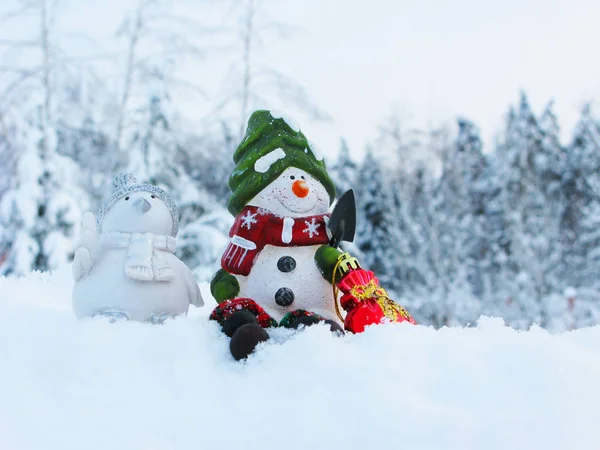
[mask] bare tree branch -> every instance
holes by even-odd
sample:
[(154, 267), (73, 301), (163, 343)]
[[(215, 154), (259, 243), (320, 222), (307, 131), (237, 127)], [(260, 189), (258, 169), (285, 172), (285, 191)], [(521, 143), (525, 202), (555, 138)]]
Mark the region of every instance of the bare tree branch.
[(240, 139), (243, 138), (248, 106), (251, 80), (251, 64), (252, 40), (254, 33), (254, 17), (255, 11), (254, 0), (247, 0), (246, 16), (244, 21), (243, 42), (243, 88), (242, 88), (240, 132), (239, 133)]
[(138, 7), (133, 30), (130, 36), (127, 58), (127, 62), (125, 74), (125, 81), (117, 120), (116, 141), (120, 150), (122, 147), (122, 138), (125, 113), (129, 99), (134, 72), (134, 67), (136, 60), (136, 53), (141, 31), (143, 26), (144, 15), (144, 9), (148, 2), (141, 0)]
[(0, 26), (4, 25), (7, 21), (8, 22), (16, 17), (20, 17), (21, 16), (25, 13), (27, 12), (35, 9), (35, 4), (32, 2), (28, 3), (26, 3), (23, 7), (14, 11), (12, 11), (0, 17)]
[(0, 66), (0, 72), (8, 73), (25, 74), (30, 74), (34, 71), (30, 69), (16, 67), (6, 66)]
[(19, 47), (36, 47), (40, 44), (38, 42), (34, 41), (20, 40), (0, 39), (0, 46)]
[(207, 92), (198, 86), (194, 84), (180, 78), (171, 76), (170, 75), (169, 80), (177, 85), (181, 86), (202, 96), (202, 98), (206, 99), (210, 98)]
[(49, 133), (48, 126), (52, 116), (51, 107), (52, 93), (51, 78), (51, 58), (49, 38), (49, 24), (50, 20), (47, 7), (47, 0), (42, 0), (41, 12), (41, 40), (40, 44), (42, 49), (43, 59), (42, 68), (44, 93), (43, 114), (42, 123), (43, 131), (42, 160), (47, 160), (49, 151), (48, 144)]

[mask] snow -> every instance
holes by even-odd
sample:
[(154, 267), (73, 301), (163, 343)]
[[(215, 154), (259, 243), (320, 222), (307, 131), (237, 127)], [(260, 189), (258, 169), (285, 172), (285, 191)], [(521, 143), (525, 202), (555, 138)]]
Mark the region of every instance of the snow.
[(255, 161), (254, 168), (256, 172), (266, 173), (275, 162), (286, 157), (285, 150), (278, 148), (274, 150), (263, 156)]
[(323, 155), (321, 151), (320, 151), (318, 147), (314, 142), (310, 141), (309, 142), (309, 149), (313, 154), (316, 160), (318, 161), (322, 161), (323, 159)]
[(274, 109), (271, 109), (270, 114), (271, 112), (271, 116), (275, 119), (282, 119), (290, 128), (296, 132), (300, 132), (300, 126), (298, 122), (292, 117), (287, 114), (282, 112), (282, 111)]
[(336, 338), (321, 326), (297, 333), (280, 329), (267, 344), (244, 364), (234, 362), (228, 352), (228, 340), (207, 317), (213, 305), (206, 283), (201, 286), (207, 306), (201, 309), (191, 308), (191, 315), (156, 326), (131, 322), (111, 324), (101, 318), (77, 321), (71, 311), (70, 296), (72, 286), (70, 268), (64, 265), (52, 275), (33, 273), (22, 279), (0, 279), (0, 356), (3, 366), (0, 376), (0, 447), (14, 449), (195, 449), (199, 448), (290, 449), (320, 448), (337, 449), (533, 449), (598, 448), (600, 411), (600, 326), (554, 335), (537, 327), (521, 333), (504, 326), (500, 319), (481, 318), (476, 328), (444, 328), (438, 331), (424, 326), (388, 325), (370, 328), (364, 334)]
[(575, 288), (571, 287), (567, 287), (564, 291), (564, 297), (567, 298), (573, 298), (577, 296), (577, 291)]

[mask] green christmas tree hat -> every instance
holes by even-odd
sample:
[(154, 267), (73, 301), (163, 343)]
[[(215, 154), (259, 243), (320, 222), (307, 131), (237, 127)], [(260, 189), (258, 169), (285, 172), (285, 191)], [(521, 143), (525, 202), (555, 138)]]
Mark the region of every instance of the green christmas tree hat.
[(330, 205), (335, 197), (335, 186), (328, 174), (322, 158), (315, 155), (314, 151), (301, 131), (295, 131), (283, 118), (274, 118), (270, 111), (260, 110), (253, 113), (249, 119), (245, 137), (236, 150), (233, 157), (236, 166), (229, 179), (229, 186), (233, 194), (228, 203), (228, 209), (233, 216), (237, 215), (244, 206), (262, 190), (277, 178), (289, 167), (295, 167), (305, 171), (322, 183), (330, 197)]

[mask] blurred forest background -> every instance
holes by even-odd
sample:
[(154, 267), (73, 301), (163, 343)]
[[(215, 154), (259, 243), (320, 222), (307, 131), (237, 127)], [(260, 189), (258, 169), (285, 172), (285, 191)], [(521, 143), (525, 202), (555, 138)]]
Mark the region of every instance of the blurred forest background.
[[(71, 259), (83, 211), (96, 211), (110, 189), (111, 175), (124, 170), (135, 174), (138, 180), (160, 185), (173, 194), (182, 214), (177, 253), (194, 271), (199, 281), (209, 281), (224, 246), (232, 219), (225, 207), (229, 192), (226, 182), (233, 167), (232, 154), (244, 131), (247, 118), (254, 109), (284, 104), (287, 113), (315, 122), (331, 120), (294, 76), (277, 71), (275, 62), (256, 59), (256, 48), (268, 44), (267, 34), (284, 35), (286, 26), (272, 22), (266, 23), (258, 0), (231, 1), (230, 13), (220, 26), (209, 25), (186, 11), (186, 1), (140, 0), (132, 3), (106, 41), (101, 43), (81, 31), (73, 32), (61, 20), (71, 6), (68, 0), (9, 0), (0, 7), (0, 275), (19, 275), (34, 270), (51, 270)], [(562, 144), (552, 102), (539, 114), (533, 111), (524, 92), (512, 107), (507, 98), (507, 111), (496, 141), (484, 148), (475, 118), (460, 118), (455, 125), (420, 130), (406, 126), (401, 115), (392, 111), (379, 127), (379, 135), (364, 149), (353, 151), (341, 136), (338, 148), (321, 149), (340, 194), (353, 187), (358, 201), (358, 236), (352, 247), (364, 266), (377, 273), (383, 285), (413, 313), (419, 322), (436, 326), (471, 324), (482, 314), (504, 317), (508, 325), (524, 330), (534, 323), (556, 331), (597, 324), (600, 320), (600, 123), (589, 104), (585, 106), (568, 142)], [(209, 67), (212, 57), (229, 60), (221, 89), (208, 92), (200, 75), (187, 70), (197, 60)], [(209, 112), (200, 120), (187, 114), (194, 102), (203, 104)]]

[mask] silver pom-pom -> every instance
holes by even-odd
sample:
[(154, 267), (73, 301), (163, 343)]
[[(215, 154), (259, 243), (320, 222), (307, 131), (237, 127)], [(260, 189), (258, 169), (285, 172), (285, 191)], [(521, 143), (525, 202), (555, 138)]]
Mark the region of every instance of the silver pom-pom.
[(134, 185), (138, 182), (137, 181), (134, 175), (129, 173), (121, 173), (113, 176), (113, 191), (117, 191), (127, 186)]

